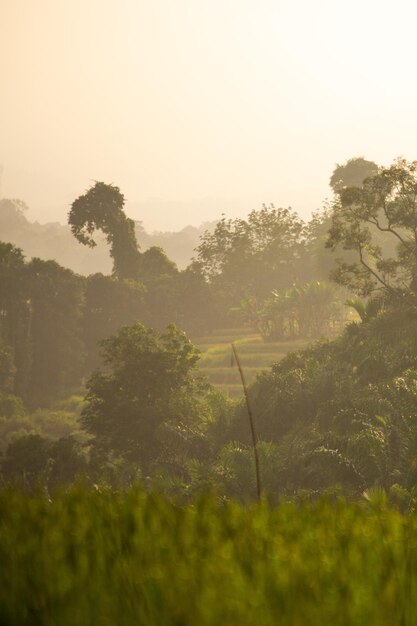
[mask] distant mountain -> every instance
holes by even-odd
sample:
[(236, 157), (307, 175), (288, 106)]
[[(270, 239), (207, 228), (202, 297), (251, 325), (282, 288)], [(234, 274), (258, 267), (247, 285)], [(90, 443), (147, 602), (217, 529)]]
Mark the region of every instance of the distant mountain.
[[(31, 223), (25, 216), (25, 206), (22, 202), (15, 200), (1, 199), (0, 204), (0, 240), (11, 243), (22, 249), (27, 258), (38, 257), (44, 259), (52, 259), (80, 274), (87, 275), (92, 273), (101, 272), (107, 274), (111, 273), (112, 263), (104, 237), (99, 234), (96, 238), (97, 246), (92, 249), (78, 243), (71, 233), (69, 226), (57, 222), (42, 224), (36, 221)], [(176, 263), (180, 269), (186, 268), (194, 254), (194, 250), (198, 244), (200, 236), (207, 230), (213, 230), (216, 222), (206, 223), (198, 227), (188, 226), (177, 232), (159, 232), (147, 233), (140, 222), (136, 222), (136, 234), (142, 252), (152, 246), (158, 246), (164, 249), (168, 257)]]
[(136, 235), (142, 251), (147, 249), (152, 246), (156, 246), (160, 247), (166, 252), (167, 256), (177, 264), (180, 269), (186, 268), (194, 254), (194, 250), (199, 244), (200, 238), (206, 230), (213, 231), (217, 222), (208, 222), (203, 224), (198, 227), (188, 226), (177, 232), (168, 232), (156, 231), (150, 234), (145, 231), (140, 222), (136, 222)]

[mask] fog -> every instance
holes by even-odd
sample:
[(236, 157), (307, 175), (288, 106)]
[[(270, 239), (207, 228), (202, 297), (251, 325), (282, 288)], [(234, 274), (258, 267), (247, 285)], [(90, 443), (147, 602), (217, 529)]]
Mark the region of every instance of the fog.
[(3, 167), (2, 196), (22, 198), (31, 208), (30, 219), (65, 221), (70, 203), (97, 179), (118, 184), (127, 197), (131, 217), (143, 220), (145, 228), (169, 230), (214, 219), (224, 212), (233, 217), (267, 202), (294, 207), (304, 217), (319, 206), (328, 193), (328, 180), (335, 163), (360, 155), (386, 165), (394, 154), (412, 158), (417, 132), (414, 117), (417, 95), (412, 71), (415, 55), (415, 6), (406, 0), (397, 3), (355, 0), (351, 3), (255, 0), (72, 0), (0, 0), (0, 163)]

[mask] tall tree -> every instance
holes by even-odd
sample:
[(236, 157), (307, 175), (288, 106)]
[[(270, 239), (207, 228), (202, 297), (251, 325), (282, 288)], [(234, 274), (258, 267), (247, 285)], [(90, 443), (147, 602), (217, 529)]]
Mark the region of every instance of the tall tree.
[(140, 256), (134, 228), (134, 221), (126, 217), (123, 209), (124, 205), (124, 197), (118, 187), (102, 182), (97, 182), (86, 193), (78, 197), (72, 204), (68, 219), (72, 232), (79, 242), (92, 248), (97, 245), (92, 236), (95, 230), (101, 230), (105, 235), (110, 248), (110, 254), (114, 262), (113, 273), (119, 278), (138, 279), (139, 274)]
[(306, 268), (303, 264), (304, 252), (305, 248), (303, 244), (304, 224), (291, 209), (276, 208), (264, 205), (261, 210), (251, 212), (246, 220), (240, 219), (230, 220), (222, 219), (217, 225), (214, 232), (206, 232), (197, 251), (196, 263), (207, 280), (215, 286), (219, 294), (231, 305), (235, 304), (248, 292), (258, 297), (266, 297), (272, 289), (285, 287), (292, 284)]
[(377, 164), (372, 161), (367, 160), (362, 157), (355, 157), (348, 160), (345, 164), (341, 165), (337, 164), (330, 179), (330, 185), (334, 192), (337, 193), (341, 192), (345, 188), (354, 186), (357, 187), (361, 187), (365, 179), (376, 174), (378, 170)]
[(408, 162), (400, 157), (389, 167), (380, 168), (377, 174), (369, 178), (359, 187), (349, 187), (340, 191), (333, 204), (332, 223), (327, 244), (333, 250), (341, 248), (355, 252), (357, 257), (351, 263), (340, 260), (334, 275), (337, 281), (364, 295), (368, 295), (377, 290), (381, 290), (394, 294), (417, 294), (417, 161)]
[(84, 348), (81, 338), (80, 325), (84, 302), (84, 281), (70, 270), (63, 268), (53, 261), (44, 261), (34, 258), (26, 267), (26, 295), (30, 313), (28, 329), (31, 349), (31, 361), (30, 378), (26, 389), (22, 394), (30, 405), (39, 405), (46, 404), (55, 396), (79, 384), (83, 370)]
[(0, 336), (12, 361), (11, 367), (15, 372), (13, 384), (13, 390), (19, 394), (24, 392), (30, 375), (31, 359), (30, 324), (30, 307), (27, 294), (26, 266), (23, 254), (21, 250), (9, 243), (0, 242)]
[(162, 334), (137, 323), (121, 328), (118, 334), (102, 342), (105, 369), (96, 371), (87, 383), (86, 405), (82, 414), (82, 421), (86, 429), (95, 436), (97, 448), (123, 456), (126, 460), (139, 464), (144, 471), (149, 471), (154, 463), (160, 458), (163, 448), (161, 429), (164, 424), (172, 423), (179, 428), (187, 428), (186, 424), (199, 417), (198, 401), (206, 387), (200, 378), (194, 373), (199, 353), (182, 332), (171, 326)]

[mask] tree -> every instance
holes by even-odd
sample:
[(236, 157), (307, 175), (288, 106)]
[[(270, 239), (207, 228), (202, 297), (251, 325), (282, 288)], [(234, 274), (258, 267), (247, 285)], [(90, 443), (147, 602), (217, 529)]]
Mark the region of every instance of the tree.
[(136, 322), (119, 330), (118, 334), (102, 342), (104, 369), (96, 371), (87, 383), (86, 405), (82, 413), (82, 422), (87, 431), (96, 436), (96, 446), (105, 451), (121, 456), (128, 461), (139, 464), (144, 471), (149, 471), (163, 454), (164, 447), (161, 429), (169, 423), (180, 429), (186, 429), (191, 422), (199, 419), (199, 402), (202, 397), (207, 385), (194, 373), (199, 353), (182, 332), (173, 325), (169, 326), (166, 333), (161, 334)]
[(53, 261), (45, 261), (35, 258), (26, 264), (21, 250), (12, 245), (0, 242), (0, 384), (6, 389), (20, 396), (33, 407), (49, 403), (52, 397), (80, 382), (84, 355), (79, 324), (84, 302), (84, 281), (70, 270), (63, 268)]
[(300, 336), (316, 338), (322, 336), (329, 335), (332, 330), (332, 325), (341, 318), (341, 312), (340, 310), (343, 306), (338, 296), (337, 290), (333, 284), (326, 282), (312, 281), (299, 287), (297, 318), (299, 332)]
[(163, 330), (170, 323), (178, 324), (178, 303), (181, 297), (179, 290), (179, 273), (175, 264), (169, 259), (161, 248), (157, 247), (151, 247), (142, 254), (141, 261), (141, 277), (146, 288), (145, 303), (143, 314), (141, 318), (144, 324), (159, 330)]
[(241, 219), (229, 220), (222, 218), (213, 232), (206, 231), (197, 250), (196, 263), (208, 282), (213, 285), (227, 307), (236, 305), (247, 292), (258, 298), (265, 298), (272, 289), (286, 287), (294, 283), (307, 268), (303, 264), (305, 248), (303, 244), (304, 224), (291, 209), (276, 208), (264, 205), (261, 210), (251, 212), (246, 220)]
[(340, 248), (356, 252), (356, 259), (351, 263), (339, 260), (337, 269), (333, 275), (337, 282), (346, 285), (356, 292), (366, 296), (378, 290), (382, 290), (392, 295), (417, 294), (417, 162), (408, 162), (400, 157), (388, 168), (383, 167), (374, 175), (366, 179), (361, 187), (346, 187), (339, 192), (333, 204), (332, 223), (326, 245), (333, 250)]
[[(407, 489), (415, 485), (417, 471), (414, 462), (416, 457), (417, 363), (416, 309), (410, 306), (408, 312), (400, 309), (387, 310), (378, 317), (370, 317), (361, 324), (350, 324), (335, 341), (317, 343), (300, 352), (291, 353), (272, 367), (272, 371), (262, 373), (250, 389), (252, 404), (260, 440), (271, 442), (277, 446), (279, 485), (281, 493), (293, 494), (299, 489), (321, 490), (341, 485), (346, 493), (361, 494), (365, 488), (380, 486), (388, 489), (397, 482)], [(239, 442), (242, 449), (249, 444), (249, 437), (245, 425), (244, 406), (237, 407), (229, 433), (230, 440)]]
[(0, 336), (0, 393), (7, 391), (13, 390), (14, 384), (14, 380), (16, 372), (16, 368), (14, 364), (13, 354), (11, 348), (5, 345)]
[(110, 254), (114, 262), (113, 274), (119, 278), (137, 279), (139, 274), (140, 256), (136, 239), (134, 221), (126, 217), (123, 210), (125, 198), (118, 187), (101, 182), (97, 182), (89, 190), (74, 201), (68, 216), (68, 220), (72, 232), (79, 242), (90, 247), (97, 246), (92, 236), (96, 229), (101, 230), (105, 235), (110, 248)]
[(3, 481), (19, 483), (23, 486), (33, 486), (45, 478), (47, 470), (48, 460), (48, 441), (44, 438), (35, 434), (29, 434), (18, 438), (8, 446), (5, 456), (1, 463), (1, 470)]
[(195, 263), (191, 263), (186, 269), (180, 272), (177, 279), (178, 289), (177, 305), (178, 325), (195, 336), (204, 334), (209, 332), (219, 324), (219, 317), (221, 320), (221, 312), (211, 285), (207, 283), (199, 268)]
[(345, 188), (354, 186), (359, 188), (367, 178), (374, 175), (378, 172), (378, 166), (372, 161), (367, 160), (362, 157), (355, 157), (350, 159), (343, 165), (337, 164), (330, 179), (330, 185), (335, 193), (339, 193)]
[(23, 254), (21, 250), (9, 243), (0, 242), (0, 336), (4, 345), (4, 349), (12, 361), (9, 363), (10, 373), (14, 372), (12, 389), (18, 394), (22, 393), (27, 385), (30, 369), (31, 356), (30, 335), (30, 309), (28, 301), (26, 277), (26, 266)]
[(321, 336), (331, 334), (335, 326), (342, 318), (341, 312), (343, 306), (336, 287), (328, 282), (311, 281), (311, 282), (279, 291), (275, 290), (260, 304), (250, 293), (240, 302), (240, 309), (241, 315), (245, 322), (260, 333), (265, 340), (274, 341), (297, 337), (308, 338), (306, 337), (317, 338)]
[(81, 338), (80, 325), (84, 302), (84, 280), (69, 270), (60, 266), (54, 261), (44, 261), (35, 258), (25, 266), (26, 282), (26, 296), (30, 314), (28, 328), (31, 356), (28, 382), (21, 394), (31, 406), (47, 405), (52, 398), (79, 384), (83, 372), (84, 348)]
[(70, 436), (53, 441), (36, 434), (28, 434), (18, 438), (8, 445), (5, 456), (0, 463), (1, 474), (4, 481), (12, 483), (28, 489), (44, 486), (50, 489), (73, 483), (77, 476), (86, 472), (87, 466), (85, 455), (82, 447), (76, 439)]
[(24, 284), (24, 271), (25, 265), (23, 253), (20, 249), (9, 243), (0, 242), (0, 335), (6, 343), (15, 348), (15, 340), (18, 333), (18, 327), (22, 314), (22, 310), (25, 309)]
[(86, 356), (85, 369), (88, 375), (99, 366), (100, 361), (99, 352), (99, 343), (116, 332), (123, 325), (131, 324), (137, 319), (143, 319), (144, 313), (144, 299), (145, 287), (136, 281), (125, 279), (120, 281), (114, 277), (101, 274), (92, 274), (85, 281), (85, 301), (82, 319), (82, 335), (87, 354)]

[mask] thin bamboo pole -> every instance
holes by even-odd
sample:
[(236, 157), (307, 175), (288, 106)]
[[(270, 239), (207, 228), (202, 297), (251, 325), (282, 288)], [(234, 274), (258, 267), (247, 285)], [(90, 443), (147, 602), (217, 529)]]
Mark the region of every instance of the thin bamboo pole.
[(247, 387), (241, 363), (234, 343), (231, 344), (241, 380), (245, 398), (249, 420), (252, 439), (253, 450), (255, 461), (257, 491), (258, 503), (261, 499), (261, 486), (260, 471), (259, 458), (257, 446), (257, 439), (251, 406)]

